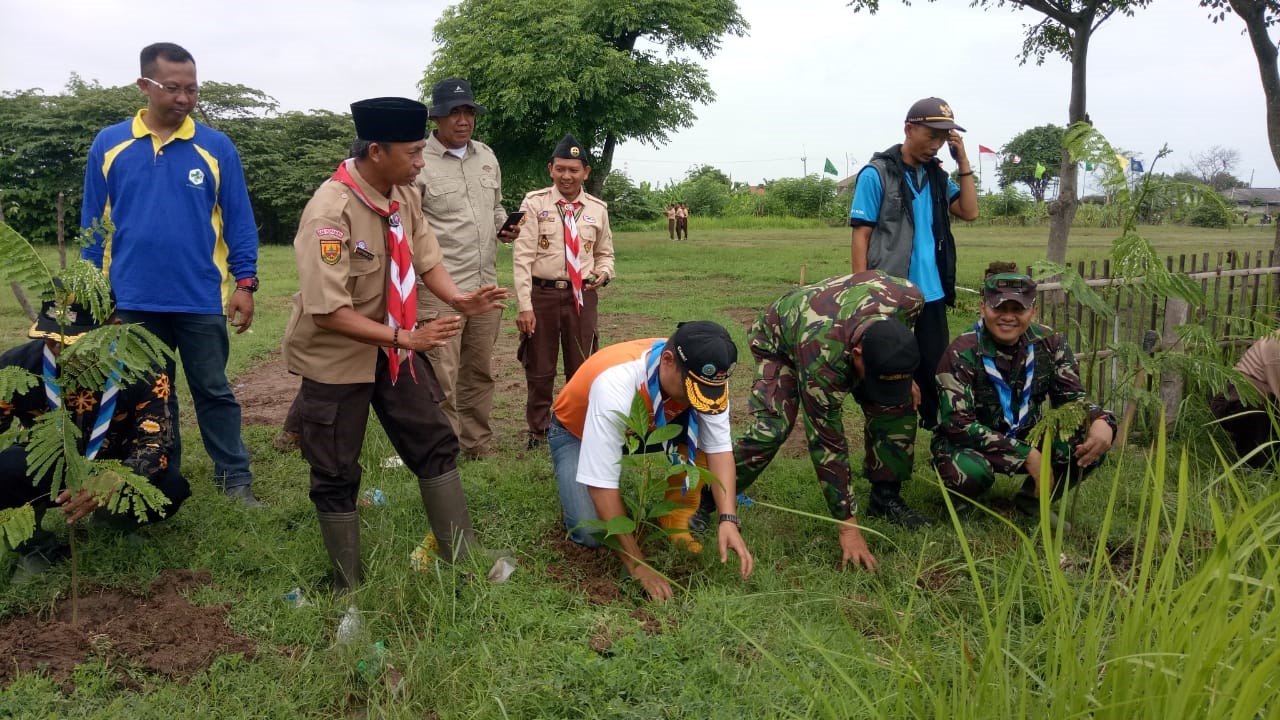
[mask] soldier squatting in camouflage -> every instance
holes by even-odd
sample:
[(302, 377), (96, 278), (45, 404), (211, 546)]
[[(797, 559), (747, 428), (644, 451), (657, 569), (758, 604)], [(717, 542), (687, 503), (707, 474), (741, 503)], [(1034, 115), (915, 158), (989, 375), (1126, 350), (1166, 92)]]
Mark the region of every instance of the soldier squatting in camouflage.
[[(1085, 398), (1077, 363), (1062, 334), (1033, 321), (1012, 352), (998, 345), (985, 330), (970, 329), (955, 339), (943, 355), (936, 374), (939, 387), (939, 423), (931, 445), (934, 464), (945, 486), (968, 497), (977, 497), (993, 485), (995, 473), (1011, 474), (1026, 473), (1026, 460), (1033, 447), (1023, 439), (1041, 417), (1040, 407), (1047, 397), (1053, 408)], [(1005, 435), (1009, 427), (995, 385), (985, 372), (983, 357), (989, 357), (1016, 396), (1023, 384), (1028, 343), (1035, 346), (1030, 408), (1020, 431), (1012, 437)], [(1069, 468), (1081, 469), (1072, 461), (1074, 449), (1092, 423), (1102, 417), (1115, 429), (1114, 415), (1094, 403), (1086, 401), (1087, 419), (1070, 443), (1054, 439), (1051, 462), (1056, 496), (1067, 485), (1061, 482)], [(1072, 485), (1097, 467), (1095, 463), (1072, 475)], [(1030, 477), (1023, 492), (1030, 492)]]
[(910, 405), (890, 408), (872, 405), (858, 394), (860, 382), (852, 361), (851, 349), (859, 344), (865, 329), (876, 321), (894, 317), (910, 327), (924, 302), (921, 292), (907, 280), (890, 277), (876, 270), (830, 279), (794, 290), (764, 310), (751, 328), (749, 342), (758, 367), (749, 398), (750, 424), (735, 446), (739, 492), (751, 485), (772, 459), (793, 428), (798, 407), (802, 407), (810, 455), (832, 516), (843, 521), (854, 515), (857, 508), (850, 491), (851, 472), (848, 446), (841, 418), (844, 395), (853, 391), (866, 416), (864, 469), (871, 482), (898, 485), (911, 475), (918, 416)]

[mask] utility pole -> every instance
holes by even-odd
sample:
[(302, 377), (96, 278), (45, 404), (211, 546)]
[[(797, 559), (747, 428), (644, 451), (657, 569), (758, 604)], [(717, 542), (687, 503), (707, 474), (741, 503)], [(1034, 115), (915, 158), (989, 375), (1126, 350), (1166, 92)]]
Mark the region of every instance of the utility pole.
[(804, 177), (808, 177), (807, 168), (807, 153), (803, 145), (802, 148), (802, 157), (800, 158), (802, 162)]

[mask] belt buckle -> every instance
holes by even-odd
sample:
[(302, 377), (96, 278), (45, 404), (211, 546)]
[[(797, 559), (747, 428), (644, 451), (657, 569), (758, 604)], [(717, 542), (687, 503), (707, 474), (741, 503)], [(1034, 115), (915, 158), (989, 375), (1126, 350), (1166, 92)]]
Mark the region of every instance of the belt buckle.
[(554, 285), (555, 289), (562, 290), (570, 288), (570, 283), (568, 281), (560, 280), (555, 280)]

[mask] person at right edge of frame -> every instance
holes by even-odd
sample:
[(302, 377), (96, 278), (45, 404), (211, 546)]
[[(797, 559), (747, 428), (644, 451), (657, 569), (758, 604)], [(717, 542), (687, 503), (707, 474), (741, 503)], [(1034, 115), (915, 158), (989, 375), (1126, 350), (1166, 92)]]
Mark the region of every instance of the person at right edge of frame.
[[(907, 278), (923, 292), (925, 304), (916, 321), (914, 331), (920, 351), (920, 362), (915, 378), (921, 392), (919, 424), (931, 431), (937, 424), (938, 392), (934, 374), (950, 338), (945, 307), (955, 302), (956, 248), (951, 226), (951, 215), (966, 221), (976, 220), (979, 211), (974, 173), (950, 104), (939, 98), (931, 97), (914, 102), (905, 117), (903, 142), (878, 153), (859, 171), (850, 213), (852, 232), (851, 269), (856, 273), (871, 269), (880, 270), (891, 276)], [(949, 179), (936, 155), (945, 144), (958, 165), (955, 182)]]
[(582, 189), (591, 171), (586, 150), (573, 135), (566, 135), (555, 149), (547, 166), (554, 185), (526, 194), (520, 208), (526, 215), (513, 248), (513, 284), (518, 306), (516, 324), (521, 338), (517, 356), (525, 370), (527, 389), (526, 421), (528, 432), (527, 448), (532, 450), (545, 444), (551, 417), (551, 407), (558, 357), (562, 350), (565, 379), (567, 383), (583, 363), (598, 348), (597, 325), (598, 290), (615, 278), (613, 245), (606, 203)]

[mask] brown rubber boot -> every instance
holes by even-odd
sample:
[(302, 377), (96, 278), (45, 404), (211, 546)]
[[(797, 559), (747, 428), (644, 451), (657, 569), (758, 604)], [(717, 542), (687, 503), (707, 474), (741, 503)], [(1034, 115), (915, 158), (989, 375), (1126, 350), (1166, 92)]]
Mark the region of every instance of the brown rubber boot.
[(474, 553), (482, 551), (472, 528), (466, 501), (457, 469), (453, 469), (436, 477), (419, 479), (420, 492), (430, 525), (439, 545), (440, 557), (449, 562), (456, 563), (463, 562)]
[(317, 516), (319, 521), (322, 537), (333, 567), (333, 581), (335, 593), (340, 596), (348, 594), (358, 586), (361, 581), (359, 522), (357, 512), (318, 512)]

